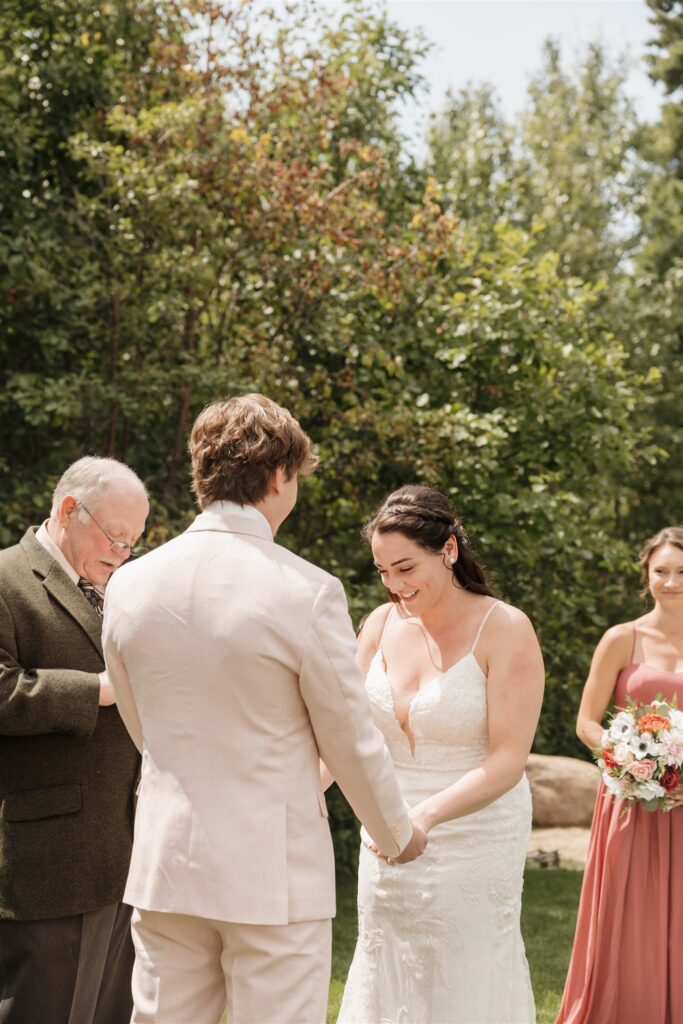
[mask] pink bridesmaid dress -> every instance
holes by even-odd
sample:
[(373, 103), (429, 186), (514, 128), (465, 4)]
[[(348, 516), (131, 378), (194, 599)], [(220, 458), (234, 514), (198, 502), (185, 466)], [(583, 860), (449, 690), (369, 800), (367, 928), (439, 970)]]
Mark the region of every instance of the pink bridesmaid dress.
[[(646, 812), (641, 806), (616, 801), (601, 784), (596, 803), (572, 955), (557, 1024), (683, 1024), (683, 807), (668, 812)], [(644, 664), (631, 663), (619, 673), (613, 698), (617, 707), (624, 707), (627, 695), (639, 702), (650, 702), (660, 695), (669, 700), (677, 694), (679, 708), (683, 709), (683, 673), (673, 673)]]

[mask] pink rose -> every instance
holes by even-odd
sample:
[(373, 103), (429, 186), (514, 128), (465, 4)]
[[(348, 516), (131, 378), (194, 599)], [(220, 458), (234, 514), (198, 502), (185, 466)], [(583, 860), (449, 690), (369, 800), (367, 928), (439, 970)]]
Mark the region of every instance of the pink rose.
[(648, 781), (652, 778), (656, 768), (656, 763), (652, 760), (646, 759), (642, 759), (628, 765), (627, 771), (631, 774), (634, 779), (638, 781)]

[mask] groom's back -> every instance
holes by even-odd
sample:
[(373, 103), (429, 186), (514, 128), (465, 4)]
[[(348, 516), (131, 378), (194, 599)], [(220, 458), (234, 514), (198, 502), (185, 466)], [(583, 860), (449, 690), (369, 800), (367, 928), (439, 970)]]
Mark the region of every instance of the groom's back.
[(321, 587), (331, 576), (278, 545), (258, 537), (229, 532), (199, 531), (185, 533), (134, 565), (124, 567), (131, 580), (120, 574), (119, 587), (127, 583), (125, 599), (126, 660), (131, 670), (135, 664), (145, 665), (145, 678), (135, 696), (144, 700), (151, 681), (148, 662), (153, 654), (155, 680), (161, 674), (183, 693), (189, 686), (227, 698), (248, 681), (250, 687), (288, 672), (295, 680), (298, 669), (301, 645), (315, 599)]
[[(143, 736), (143, 781), (131, 878), (135, 887), (126, 897), (138, 906), (160, 909), (169, 902), (164, 892), (164, 873), (144, 868), (169, 854), (185, 863), (187, 899), (175, 892), (167, 909), (235, 920), (260, 920), (252, 892), (251, 907), (243, 906), (244, 876), (231, 893), (225, 878), (226, 864), (239, 863), (269, 897), (266, 919), (273, 922), (272, 899), (280, 905), (278, 913), (287, 917), (286, 845), (292, 819), (301, 819), (302, 829), (324, 826), (322, 857), (329, 859), (329, 837), (319, 793), (318, 754), (308, 712), (299, 688), (299, 673), (307, 631), (316, 600), (327, 585), (340, 586), (332, 577), (261, 535), (225, 528), (242, 524), (223, 522), (220, 529), (201, 529), (206, 512), (188, 532), (120, 571), (107, 599), (107, 628), (123, 656), (140, 719)], [(192, 864), (203, 865), (193, 881)]]

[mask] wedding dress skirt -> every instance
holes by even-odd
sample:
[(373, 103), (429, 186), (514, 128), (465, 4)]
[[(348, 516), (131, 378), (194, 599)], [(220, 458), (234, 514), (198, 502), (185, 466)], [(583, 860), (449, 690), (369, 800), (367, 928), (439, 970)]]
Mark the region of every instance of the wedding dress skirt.
[[(362, 844), (360, 853), (358, 907), (360, 932), (338, 1019), (339, 1024), (529, 1024), (535, 1020), (534, 1002), (520, 927), (523, 873), (531, 823), (531, 797), (525, 776), (514, 788), (483, 810), (433, 828), (425, 854), (408, 865), (388, 865)], [(392, 692), (380, 648), (371, 665), (367, 682), (375, 722), (384, 734), (408, 808), (450, 785), (488, 756), (486, 678), (474, 655), (474, 649), (417, 693), (410, 707), (409, 724), (415, 751), (396, 720)]]

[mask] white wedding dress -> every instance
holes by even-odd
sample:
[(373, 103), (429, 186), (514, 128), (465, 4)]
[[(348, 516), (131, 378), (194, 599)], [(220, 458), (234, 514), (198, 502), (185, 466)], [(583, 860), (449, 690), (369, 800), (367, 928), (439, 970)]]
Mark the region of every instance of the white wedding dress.
[[(359, 934), (337, 1024), (529, 1024), (535, 1020), (534, 999), (519, 925), (524, 866), (531, 823), (531, 797), (526, 776), (513, 789), (484, 809), (432, 829), (425, 854), (408, 865), (388, 865), (362, 844), (360, 853), (358, 902)], [(384, 735), (408, 807), (445, 788), (487, 757), (487, 680), (475, 656), (477, 641), (494, 603), (484, 619), (470, 651), (444, 673), (439, 674), (415, 695), (408, 714), (415, 752), (395, 716), (393, 697), (380, 645), (366, 679), (375, 722)]]

